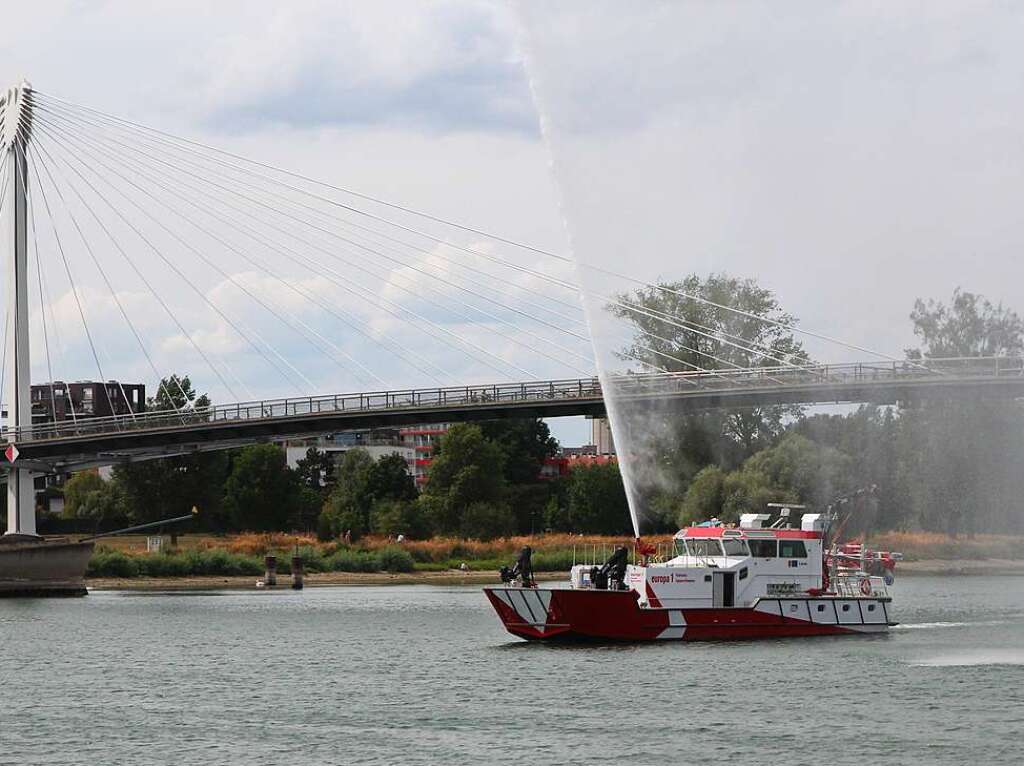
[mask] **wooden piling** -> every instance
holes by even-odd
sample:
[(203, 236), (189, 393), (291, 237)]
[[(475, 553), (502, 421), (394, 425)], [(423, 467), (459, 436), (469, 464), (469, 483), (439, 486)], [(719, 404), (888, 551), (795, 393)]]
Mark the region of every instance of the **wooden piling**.
[(303, 560), (301, 556), (293, 556), (291, 560), (292, 584), (292, 589), (298, 590), (303, 589), (303, 578), (304, 574), (303, 567)]
[(277, 561), (276, 556), (270, 555), (265, 555), (265, 575), (264, 582), (266, 587), (272, 587), (276, 586)]

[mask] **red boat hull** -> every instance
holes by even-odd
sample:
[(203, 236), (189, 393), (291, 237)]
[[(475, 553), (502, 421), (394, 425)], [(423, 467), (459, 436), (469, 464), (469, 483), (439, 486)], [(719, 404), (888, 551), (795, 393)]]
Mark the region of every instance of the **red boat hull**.
[(484, 590), (507, 630), (514, 635), (529, 640), (587, 640), (610, 641), (684, 640), (690, 641), (731, 640), (874, 633), (885, 632), (892, 624), (888, 612), (888, 598), (841, 599), (830, 597), (767, 598), (747, 607), (717, 608), (646, 608), (639, 606), (637, 592), (581, 589), (501, 588), (484, 588)]

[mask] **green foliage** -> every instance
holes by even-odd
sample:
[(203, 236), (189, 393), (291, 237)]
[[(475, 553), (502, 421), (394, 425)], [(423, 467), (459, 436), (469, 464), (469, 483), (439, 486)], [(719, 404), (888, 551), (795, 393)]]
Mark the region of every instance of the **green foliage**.
[(208, 395), (197, 395), (189, 376), (172, 375), (162, 379), (158, 385), (155, 395), (148, 398), (147, 405), (149, 410), (157, 411), (203, 409), (210, 406), (211, 402)]
[[(633, 344), (622, 352), (622, 358), (630, 361), (642, 360), (657, 367), (677, 371), (779, 366), (781, 360), (796, 362), (808, 360), (808, 356), (791, 329), (796, 323), (795, 318), (783, 310), (772, 291), (760, 286), (752, 279), (739, 279), (719, 272), (703, 278), (694, 273), (680, 281), (637, 290), (630, 294), (619, 296), (618, 303), (608, 308), (612, 313), (631, 322), (636, 330)], [(716, 452), (738, 450), (742, 459), (767, 446), (783, 432), (787, 420), (801, 415), (802, 408), (790, 405), (772, 405), (723, 411), (709, 416), (680, 417), (681, 413), (674, 412), (668, 421), (689, 432), (697, 428), (707, 433), (697, 443)], [(687, 460), (687, 453), (671, 454), (689, 441), (665, 434), (653, 434), (668, 458)], [(658, 315), (678, 317), (676, 324), (666, 324)], [(708, 462), (706, 453), (698, 462), (697, 470)], [(770, 357), (753, 352), (753, 348), (766, 349)]]
[(125, 516), (126, 509), (123, 494), (116, 482), (105, 481), (96, 472), (85, 471), (74, 474), (64, 485), (64, 507), (63, 518), (102, 519), (119, 518)]
[(575, 467), (569, 475), (567, 490), (567, 513), (570, 531), (581, 531), (593, 534), (624, 534), (632, 532), (627, 498), (618, 465), (614, 463)]
[(140, 573), (140, 568), (137, 562), (137, 558), (118, 551), (108, 550), (101, 547), (96, 549), (89, 561), (86, 574), (91, 577), (137, 577)]
[(403, 535), (410, 539), (423, 539), (430, 536), (430, 530), (428, 522), (417, 503), (405, 500), (386, 500), (378, 500), (373, 506), (370, 513), (370, 529), (375, 534), (390, 536)]
[(112, 477), (123, 494), (128, 515), (134, 523), (143, 523), (186, 514), (194, 505), (202, 510), (197, 520), (204, 529), (219, 531), (226, 529), (228, 524), (221, 512), (224, 484), (228, 469), (228, 456), (226, 452), (207, 452), (115, 466)]
[(507, 537), (513, 534), (515, 530), (515, 518), (507, 505), (482, 502), (474, 502), (469, 505), (462, 514), (460, 533), (464, 538), (488, 541), (502, 537)]
[(380, 571), (395, 572), (412, 572), (415, 568), (415, 563), (411, 555), (405, 550), (397, 546), (388, 546), (377, 551), (377, 566)]
[(435, 532), (447, 534), (460, 533), (462, 519), (470, 505), (477, 503), (501, 504), (505, 499), (506, 485), (503, 473), (504, 455), (498, 446), (484, 437), (479, 426), (466, 424), (457, 424), (442, 438), (430, 468), (428, 481), (421, 500), (424, 511), (431, 520)]
[(282, 448), (271, 444), (259, 444), (241, 449), (235, 454), (230, 472), (224, 486), (224, 507), (235, 528), (262, 531), (280, 530), (286, 527), (295, 506), (297, 482), (292, 471), (287, 467), (285, 453)]
[(324, 499), (330, 492), (335, 480), (334, 473), (334, 462), (330, 453), (318, 451), (315, 447), (310, 447), (307, 451), (305, 457), (297, 461), (295, 472), (298, 480), (301, 485), (314, 491)]
[[(405, 460), (397, 453), (386, 456), (375, 462), (365, 449), (357, 448), (345, 452), (336, 470), (336, 483), (324, 507), (319, 523), (319, 534), (326, 539), (337, 537), (349, 532), (353, 541), (372, 529), (371, 511), (376, 503), (386, 501), (410, 501), (417, 496), (414, 479), (409, 475)], [(426, 530), (421, 527), (415, 530), (415, 534), (423, 534)]]
[(923, 349), (908, 349), (907, 354), (913, 359), (1016, 355), (1024, 353), (1024, 321), (1014, 312), (992, 303), (981, 296), (955, 288), (949, 305), (935, 300), (917, 300), (910, 317), (914, 325), (914, 332), (924, 344)]
[(502, 460), (506, 480), (512, 485), (536, 484), (544, 460), (557, 454), (559, 446), (557, 440), (551, 436), (548, 424), (538, 418), (516, 418), (510, 419), (480, 422), (479, 426), (483, 437), (497, 445), (503, 456)]

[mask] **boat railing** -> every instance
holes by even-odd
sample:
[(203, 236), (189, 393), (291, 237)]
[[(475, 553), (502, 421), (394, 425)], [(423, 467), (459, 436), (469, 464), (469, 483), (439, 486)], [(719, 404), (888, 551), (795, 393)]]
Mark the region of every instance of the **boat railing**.
[[(888, 588), (883, 577), (873, 576), (862, 571), (850, 571), (846, 572), (840, 572), (833, 577), (832, 586), (837, 595), (850, 598), (877, 597), (889, 597)], [(865, 581), (869, 583), (868, 587), (863, 586)]]

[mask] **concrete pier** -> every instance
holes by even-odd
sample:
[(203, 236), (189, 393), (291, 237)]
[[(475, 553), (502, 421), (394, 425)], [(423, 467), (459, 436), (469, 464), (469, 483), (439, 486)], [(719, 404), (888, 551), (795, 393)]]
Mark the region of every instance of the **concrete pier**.
[(79, 542), (66, 539), (46, 540), (35, 536), (9, 534), (0, 536), (0, 597), (71, 596), (86, 595), (84, 576), (94, 545), (92, 541)]

